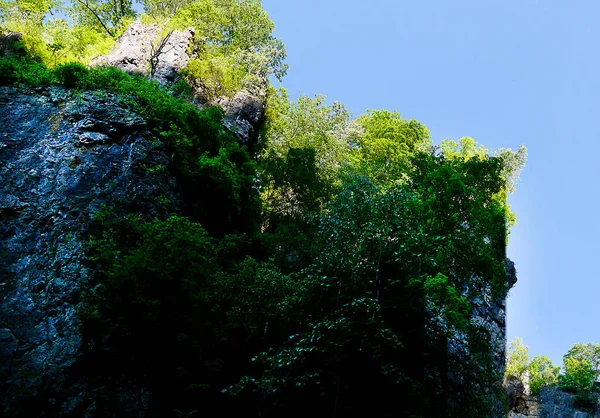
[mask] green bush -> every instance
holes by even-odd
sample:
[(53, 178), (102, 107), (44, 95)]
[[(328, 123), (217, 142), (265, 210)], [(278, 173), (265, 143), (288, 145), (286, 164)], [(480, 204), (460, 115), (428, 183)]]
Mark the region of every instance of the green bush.
[(90, 83), (90, 70), (86, 67), (78, 63), (69, 63), (57, 66), (53, 71), (57, 82), (67, 88), (86, 89)]
[(588, 360), (582, 359), (578, 359), (571, 357), (565, 357), (563, 361), (564, 372), (565, 373), (559, 376), (559, 385), (565, 390), (581, 393), (591, 391), (593, 387), (595, 379), (595, 371), (592, 365)]

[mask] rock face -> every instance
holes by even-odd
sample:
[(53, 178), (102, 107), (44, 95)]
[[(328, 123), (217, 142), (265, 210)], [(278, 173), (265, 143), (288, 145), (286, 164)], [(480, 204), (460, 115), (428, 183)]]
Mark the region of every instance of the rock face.
[(596, 407), (595, 411), (589, 412), (578, 411), (575, 407), (575, 395), (563, 391), (557, 387), (546, 387), (541, 390), (539, 402), (539, 418), (596, 418), (600, 417), (600, 408)]
[(225, 111), (225, 117), (222, 123), (230, 130), (244, 143), (252, 138), (264, 115), (266, 98), (263, 96), (254, 95), (246, 90), (242, 90), (234, 95), (231, 99), (225, 98), (221, 98), (215, 104), (221, 106)]
[[(194, 35), (194, 30), (190, 28), (184, 31), (173, 31), (163, 37), (159, 26), (155, 24), (151, 25), (146, 25), (136, 21), (118, 38), (115, 45), (108, 55), (95, 59), (91, 65), (110, 65), (132, 74), (141, 74), (157, 81), (163, 86), (168, 87), (180, 79), (179, 72), (186, 67), (191, 57), (187, 54)], [(244, 143), (253, 138), (265, 113), (266, 99), (263, 86), (258, 86), (256, 94), (244, 89), (240, 91), (231, 98), (221, 97), (209, 100), (202, 90), (202, 80), (193, 84), (196, 105), (200, 107), (211, 106), (221, 106), (226, 114), (224, 124), (229, 129)]]
[(186, 51), (194, 34), (194, 30), (190, 28), (185, 31), (175, 31), (168, 33), (165, 37), (160, 36), (161, 29), (157, 24), (145, 25), (139, 22), (135, 22), (118, 38), (115, 45), (108, 55), (95, 59), (92, 64), (113, 66), (131, 74), (138, 74), (148, 76), (163, 85), (167, 85), (178, 80), (178, 74), (188, 63), (190, 58)]
[(506, 394), (506, 398), (507, 404), (509, 411), (513, 411), (518, 414), (527, 414), (531, 411), (525, 394), (525, 387), (519, 378), (514, 377), (510, 377), (504, 385), (504, 390)]
[[(108, 93), (88, 92), (77, 95), (56, 87), (25, 91), (3, 86), (0, 90), (0, 241), (0, 416), (37, 416), (29, 408), (46, 411), (48, 416), (65, 416), (78, 410), (75, 416), (86, 416), (98, 407), (94, 388), (85, 381), (71, 379), (66, 372), (76, 361), (82, 349), (81, 323), (79, 313), (82, 306), (82, 292), (89, 288), (92, 274), (86, 262), (88, 242), (87, 229), (95, 213), (105, 207), (117, 205), (128, 210), (140, 208), (151, 217), (163, 217), (166, 211), (176, 210), (178, 199), (174, 181), (165, 169), (169, 161), (161, 142), (154, 141), (141, 117), (122, 106), (119, 98)], [(111, 388), (126, 405), (136, 405), (143, 417), (145, 391), (129, 383)], [(168, 210), (160, 202), (172, 202)], [(26, 404), (21, 397), (26, 395)]]
[[(492, 358), (491, 371), (498, 378), (493, 382), (481, 382), (481, 390), (485, 391), (492, 396), (493, 402), (492, 416), (496, 418), (505, 417), (505, 412), (501, 378), (504, 374), (506, 343), (506, 297), (509, 290), (517, 282), (516, 270), (512, 260), (506, 259), (505, 266), (508, 278), (507, 286), (503, 294), (493, 299), (491, 288), (485, 285), (478, 296), (469, 298), (471, 309), (471, 321), (485, 331), (487, 340), (492, 351), (490, 354)], [(448, 352), (450, 357), (463, 364), (470, 364), (474, 361), (469, 350), (468, 338), (465, 334), (460, 333), (448, 341)], [(480, 370), (477, 374), (481, 376), (489, 375), (490, 370), (485, 365), (481, 365)], [(469, 295), (468, 288), (464, 288), (464, 294)]]
[(575, 395), (562, 391), (559, 387), (551, 386), (542, 389), (539, 397), (529, 396), (523, 396), (525, 404), (518, 408), (512, 409), (509, 413), (508, 418), (600, 418), (600, 408), (597, 407), (594, 411), (586, 412), (579, 410), (575, 407)]

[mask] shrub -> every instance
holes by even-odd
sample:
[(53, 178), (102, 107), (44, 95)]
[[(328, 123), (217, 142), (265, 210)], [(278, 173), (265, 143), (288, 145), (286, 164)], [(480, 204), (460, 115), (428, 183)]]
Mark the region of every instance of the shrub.
[(89, 76), (90, 70), (86, 67), (77, 63), (69, 63), (57, 66), (54, 72), (57, 81), (61, 84), (68, 88), (85, 89), (89, 87)]

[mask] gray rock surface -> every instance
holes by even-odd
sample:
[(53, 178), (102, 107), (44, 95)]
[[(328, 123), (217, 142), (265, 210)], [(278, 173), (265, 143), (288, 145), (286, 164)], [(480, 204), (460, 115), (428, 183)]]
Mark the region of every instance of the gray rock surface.
[[(504, 374), (506, 346), (506, 299), (508, 291), (517, 281), (516, 270), (512, 261), (506, 258), (505, 265), (508, 281), (504, 293), (494, 299), (490, 286), (484, 286), (474, 294), (466, 286), (462, 293), (469, 298), (471, 309), (471, 321), (479, 325), (487, 332), (492, 353), (492, 359), (491, 372), (498, 376), (498, 380), (494, 382), (481, 382), (484, 390), (490, 391), (494, 403), (493, 418), (505, 417), (504, 402), (498, 395), (502, 396), (502, 378)], [(463, 364), (472, 364), (474, 360), (469, 350), (468, 337), (463, 333), (457, 333), (455, 337), (448, 341), (448, 355)], [(479, 375), (489, 376), (489, 370), (485, 370), (481, 365)], [(454, 380), (458, 377), (451, 376)], [(472, 278), (473, 282), (478, 278)]]
[(221, 106), (225, 111), (224, 125), (234, 133), (242, 143), (249, 141), (254, 135), (264, 115), (266, 104), (266, 98), (262, 95), (253, 94), (246, 90), (242, 90), (235, 94), (233, 98), (221, 98), (215, 104)]
[[(92, 61), (92, 65), (108, 65), (116, 67), (132, 74), (141, 74), (157, 81), (162, 85), (168, 87), (180, 79), (179, 72), (186, 67), (190, 59), (188, 52), (195, 31), (191, 28), (184, 31), (174, 31), (163, 37), (161, 33), (162, 29), (157, 24), (147, 25), (135, 21), (117, 40), (115, 46), (106, 56), (99, 57)], [(266, 104), (265, 86), (254, 86), (253, 93), (246, 89), (237, 92), (232, 98), (222, 97), (210, 100), (202, 89), (202, 83), (192, 83), (195, 98), (195, 102), (198, 107), (212, 106), (221, 106), (225, 112), (224, 125), (233, 132), (240, 141), (244, 143), (254, 138), (264, 115)]]
[[(163, 145), (148, 132), (143, 118), (127, 109), (116, 95), (99, 92), (72, 93), (56, 87), (26, 90), (0, 86), (0, 416), (32, 416), (27, 410), (35, 399), (45, 399), (48, 416), (64, 416), (75, 411), (93, 411), (97, 404), (95, 397), (99, 389), (91, 382), (70, 379), (66, 372), (77, 360), (82, 349), (80, 309), (83, 305), (82, 293), (89, 288), (92, 272), (86, 260), (89, 239), (87, 233), (93, 215), (104, 206), (117, 205), (125, 210), (146, 213), (149, 218), (166, 216), (167, 211), (176, 210), (178, 199), (174, 182), (166, 168), (168, 161)], [(145, 393), (143, 388), (125, 382), (111, 388), (143, 414)], [(173, 202), (170, 208), (164, 208), (164, 201)]]
[(519, 378), (515, 377), (510, 377), (504, 384), (504, 389), (506, 396), (507, 403), (509, 410), (520, 412), (518, 413), (524, 412), (523, 407), (525, 405), (525, 410), (529, 408), (526, 407), (525, 392), (525, 387)]
[[(508, 414), (508, 418), (600, 418), (600, 408), (596, 407), (595, 411), (587, 412), (578, 410), (575, 405), (575, 394), (565, 392), (556, 386), (542, 388), (540, 396), (524, 395), (517, 396), (519, 401), (514, 404), (508, 406), (511, 408)], [(510, 385), (506, 384), (505, 389), (510, 392)]]
[(107, 65), (116, 67), (131, 74), (147, 75), (150, 71), (150, 60), (153, 49), (153, 43), (160, 32), (160, 28), (157, 24), (149, 25), (145, 25), (140, 22), (134, 22), (128, 28), (117, 40), (115, 45), (107, 55), (99, 57), (92, 61), (92, 65)]
[(131, 74), (138, 74), (149, 77), (157, 81), (162, 85), (166, 85), (176, 82), (179, 78), (178, 74), (188, 63), (190, 58), (186, 51), (195, 32), (191, 28), (184, 31), (173, 31), (161, 37), (161, 27), (155, 24), (147, 25), (135, 21), (128, 28), (117, 40), (115, 45), (107, 55), (94, 60), (91, 65), (107, 65), (116, 67)]
[(593, 412), (590, 413), (577, 410), (574, 405), (575, 395), (563, 391), (554, 385), (553, 387), (546, 387), (541, 390), (539, 401), (539, 418), (596, 418), (600, 417), (600, 409), (598, 408)]

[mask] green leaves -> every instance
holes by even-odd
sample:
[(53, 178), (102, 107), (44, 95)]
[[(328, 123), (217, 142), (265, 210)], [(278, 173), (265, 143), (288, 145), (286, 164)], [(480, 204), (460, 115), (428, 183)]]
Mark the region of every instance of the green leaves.
[(402, 119), (399, 113), (385, 110), (371, 110), (359, 117), (356, 122), (363, 130), (362, 134), (357, 137), (357, 148), (354, 152), (354, 163), (358, 169), (364, 171), (377, 181), (384, 183), (393, 183), (399, 181), (405, 181), (410, 164), (409, 159), (417, 153), (429, 151), (431, 144), (429, 137), (429, 130), (415, 120), (407, 121)]
[(539, 396), (541, 389), (545, 386), (553, 385), (557, 383), (559, 374), (559, 367), (553, 365), (552, 361), (547, 356), (535, 356), (529, 365), (529, 374), (530, 372), (529, 382), (530, 390), (533, 395)]
[(597, 393), (591, 393), (595, 391), (594, 384), (599, 376), (600, 352), (600, 344), (584, 343), (576, 343), (567, 353), (563, 358), (563, 367), (564, 371), (558, 378), (559, 385), (566, 390), (575, 392), (577, 396), (576, 402), (582, 407), (586, 409), (593, 409), (598, 402), (598, 397)]
[(521, 338), (517, 338), (509, 343), (509, 346), (507, 352), (507, 357), (505, 371), (505, 378), (516, 377), (523, 381), (525, 374), (529, 368), (529, 357), (528, 348), (524, 346)]
[(565, 356), (563, 362), (564, 374), (559, 375), (559, 384), (564, 389), (577, 392), (584, 392), (591, 391), (594, 384), (596, 373), (591, 362), (587, 359), (578, 359), (573, 357)]

